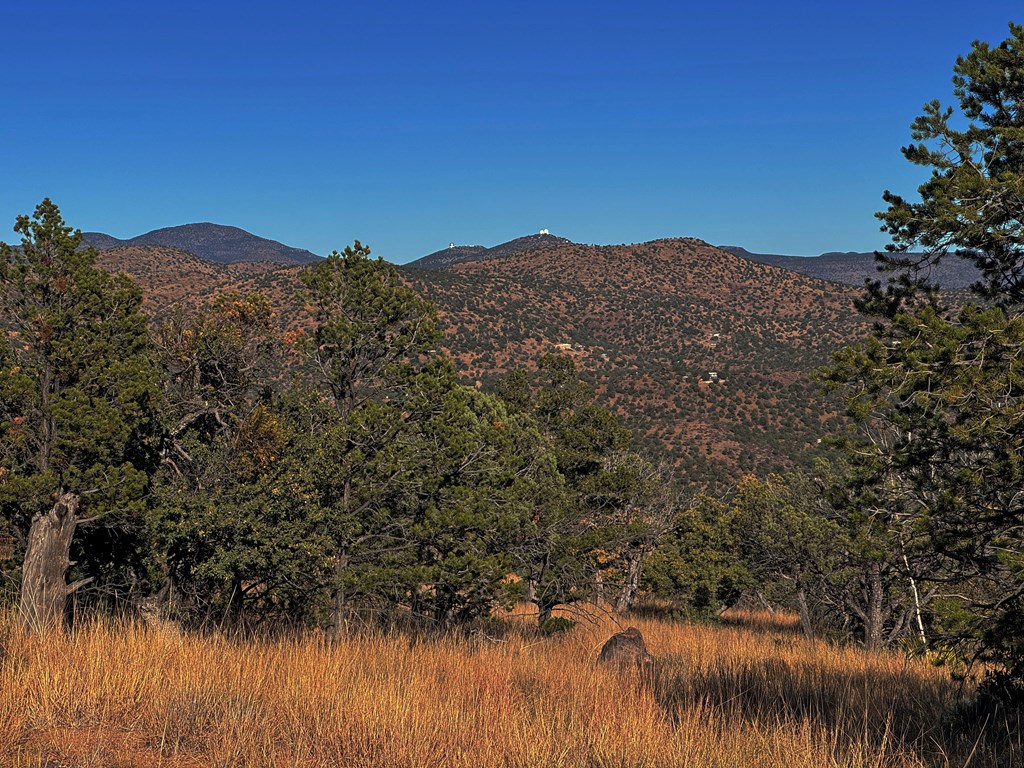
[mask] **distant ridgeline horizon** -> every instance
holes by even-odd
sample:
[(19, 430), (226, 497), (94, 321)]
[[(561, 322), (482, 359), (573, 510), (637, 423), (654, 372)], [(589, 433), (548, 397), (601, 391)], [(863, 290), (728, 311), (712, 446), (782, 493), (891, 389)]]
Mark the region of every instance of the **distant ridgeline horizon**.
[[(101, 251), (127, 246), (146, 245), (176, 248), (213, 263), (268, 262), (289, 265), (316, 264), (322, 257), (309, 251), (255, 235), (238, 227), (203, 222), (161, 228), (124, 240), (101, 232), (83, 232), (84, 243)], [(753, 252), (741, 246), (723, 245), (714, 247), (754, 262), (767, 264), (832, 282), (860, 287), (867, 281), (885, 277), (879, 272), (874, 252), (825, 252), (817, 256), (802, 256)], [(535, 250), (577, 243), (543, 229), (537, 233), (516, 238), (494, 246), (450, 244), (446, 247), (406, 263), (401, 266), (423, 270), (443, 269), (465, 262), (491, 260)], [(932, 281), (947, 289), (966, 290), (981, 277), (972, 263), (951, 256), (932, 268), (929, 274)]]

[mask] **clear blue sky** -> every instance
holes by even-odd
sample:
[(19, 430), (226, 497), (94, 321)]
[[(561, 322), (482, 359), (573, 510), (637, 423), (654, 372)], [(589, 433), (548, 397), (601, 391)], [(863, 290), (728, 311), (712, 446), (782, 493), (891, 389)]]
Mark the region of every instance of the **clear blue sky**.
[(74, 226), (127, 238), (158, 227), (201, 221), (229, 224), (322, 254), (359, 238), (390, 261), (404, 262), (455, 242), (490, 245), (544, 228), (579, 242), (616, 243), (684, 235), (765, 252), (813, 254), (826, 250), (871, 250), (886, 242), (873, 217), (884, 188), (911, 194), (922, 177), (899, 154), (912, 119), (928, 99), (950, 100), (951, 66), (975, 39), (1004, 40), (1009, 20), (1024, 21), (1021, 0), (858, 2), (596, 2), (163, 3), (0, 0), (0, 239), (12, 240), (13, 219), (50, 195)]

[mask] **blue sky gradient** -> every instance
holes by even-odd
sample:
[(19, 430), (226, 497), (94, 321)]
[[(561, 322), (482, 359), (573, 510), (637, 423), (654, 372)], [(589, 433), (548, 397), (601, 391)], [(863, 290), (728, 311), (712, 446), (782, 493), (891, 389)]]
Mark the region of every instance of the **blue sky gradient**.
[(1017, 2), (736, 2), (719, 4), (679, 2), (353, 3), (35, 3), (0, 1), (0, 94), (6, 115), (0, 123), (0, 239), (13, 240), (13, 219), (50, 195), (73, 226), (126, 238), (160, 227), (199, 221), (228, 224), (322, 254), (358, 239), (389, 260), (401, 263), (454, 243), (491, 245), (545, 228), (578, 242), (637, 242), (667, 236), (690, 236), (765, 252), (813, 254), (828, 250), (871, 250), (887, 242), (873, 217), (885, 188), (911, 195), (924, 176), (905, 162), (898, 149), (909, 140), (909, 124), (930, 98), (950, 102), (952, 65), (974, 39), (1001, 42), (1009, 21), (1024, 21), (1024, 7)]

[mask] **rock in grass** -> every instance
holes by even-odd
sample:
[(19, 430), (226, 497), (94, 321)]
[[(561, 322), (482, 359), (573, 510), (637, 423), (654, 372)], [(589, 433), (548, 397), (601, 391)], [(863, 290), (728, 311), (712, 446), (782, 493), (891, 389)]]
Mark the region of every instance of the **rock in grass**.
[(599, 662), (621, 667), (635, 667), (643, 671), (653, 671), (656, 661), (655, 657), (648, 651), (640, 631), (633, 626), (624, 631), (613, 635), (603, 646), (599, 656)]

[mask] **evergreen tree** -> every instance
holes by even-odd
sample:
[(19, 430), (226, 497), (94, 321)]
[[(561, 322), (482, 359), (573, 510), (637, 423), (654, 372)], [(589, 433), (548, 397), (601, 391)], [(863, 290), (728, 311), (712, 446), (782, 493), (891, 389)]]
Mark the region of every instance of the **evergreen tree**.
[[(0, 446), (0, 510), (25, 552), (21, 576), (20, 618), (28, 628), (60, 625), (67, 596), (102, 572), (106, 552), (80, 548), (73, 564), (71, 554), (78, 529), (104, 532), (108, 546), (127, 527), (137, 529), (144, 507), (143, 498), (156, 455), (154, 409), (159, 395), (157, 374), (139, 290), (123, 275), (110, 275), (94, 266), (95, 250), (82, 248), (82, 234), (65, 225), (56, 205), (46, 198), (30, 217), (19, 216), (14, 229), (23, 236), (20, 249), (0, 244)], [(73, 565), (78, 578), (69, 585), (65, 576)]]
[(679, 509), (674, 517), (672, 527), (662, 538), (647, 559), (641, 582), (644, 588), (657, 597), (668, 600), (688, 615), (703, 618), (715, 617), (738, 600), (746, 589), (757, 585), (737, 553), (738, 547), (729, 519), (729, 509), (722, 501), (704, 494), (699, 494)]
[(627, 451), (609, 455), (603, 463), (602, 471), (590, 481), (585, 501), (590, 515), (601, 521), (603, 564), (609, 586), (614, 585), (618, 592), (613, 604), (616, 612), (625, 613), (632, 609), (640, 591), (644, 568), (649, 557), (666, 537), (682, 523), (688, 501), (675, 486), (672, 469), (666, 464), (656, 465), (637, 453)]
[(500, 602), (507, 602), (516, 592), (507, 578), (514, 567), (516, 553), (532, 530), (531, 515), (552, 489), (557, 489), (561, 479), (537, 425), (525, 414), (509, 414), (500, 399), (459, 383), (451, 361), (441, 358), (425, 368), (411, 383), (403, 403), (411, 441), (406, 488), (398, 500), (405, 499), (412, 543), (404, 559), (406, 586), (414, 611), (442, 627), (487, 613)]
[(834, 570), (834, 561), (842, 547), (841, 528), (821, 513), (821, 490), (812, 487), (807, 478), (799, 475), (784, 476), (770, 475), (763, 480), (748, 476), (742, 480), (730, 504), (729, 522), (740, 555), (757, 581), (759, 589), (774, 596), (772, 586), (782, 585), (780, 597), (796, 606), (805, 636), (813, 635), (814, 608), (827, 600), (822, 590), (826, 579)]
[(163, 398), (162, 414), (165, 433), (162, 461), (178, 475), (186, 474), (194, 463), (189, 455), (190, 447), (199, 442), (208, 442), (231, 427), (269, 387), (273, 372), (280, 367), (281, 361), (275, 358), (277, 340), (273, 331), (274, 314), (267, 296), (256, 293), (245, 296), (229, 293), (216, 297), (206, 309), (188, 312), (179, 307), (169, 319), (156, 328), (155, 341), (162, 370)]
[(401, 404), (407, 397), (409, 384), (415, 379), (428, 349), (440, 338), (433, 307), (401, 282), (395, 269), (381, 259), (371, 260), (369, 249), (357, 242), (340, 253), (336, 251), (303, 273), (307, 302), (313, 314), (313, 329), (298, 338), (298, 347), (308, 361), (315, 385), (325, 393), (331, 413), (323, 424), (323, 434), (331, 439), (323, 443), (314, 467), (320, 502), (328, 515), (325, 528), (332, 540), (331, 627), (340, 632), (351, 610), (351, 599), (380, 591), (390, 582), (398, 600), (402, 589), (385, 579), (366, 576), (387, 566), (391, 554), (415, 548), (408, 516), (395, 506), (396, 495), (407, 488), (409, 457), (407, 449), (413, 433)]
[(887, 506), (873, 481), (860, 483), (852, 470), (819, 462), (816, 478), (800, 473), (770, 475), (762, 481), (749, 476), (742, 481), (730, 504), (729, 523), (738, 551), (762, 594), (797, 609), (805, 635), (811, 636), (816, 626), (852, 635), (866, 648), (874, 651), (911, 635), (922, 636), (924, 598), (918, 588), (928, 564), (909, 532)]
[(397, 377), (440, 338), (433, 307), (400, 282), (397, 271), (384, 260), (370, 258), (370, 249), (357, 242), (340, 252), (334, 251), (325, 259), (303, 272), (302, 280), (308, 291), (306, 297), (314, 316), (315, 325), (311, 333), (302, 337), (300, 347), (314, 367), (318, 380), (329, 392), (339, 413), (345, 418), (361, 403), (369, 399), (386, 397)]
[[(930, 102), (912, 127), (915, 143), (902, 150), (909, 161), (932, 170), (915, 203), (886, 191), (887, 210), (877, 214), (893, 239), (885, 265), (904, 271), (884, 289), (876, 283), (860, 306), (879, 321), (867, 342), (842, 353), (825, 377), (831, 385), (845, 388), (848, 408), (862, 429), (847, 445), (860, 489), (870, 486), (874, 500), (863, 509), (885, 508), (888, 524), (926, 541), (934, 557), (935, 607), (945, 640), (968, 652), (992, 658), (1024, 678), (1024, 550), (1020, 533), (1024, 524), (1024, 500), (1020, 491), (1024, 473), (1024, 395), (1022, 384), (1024, 328), (1024, 40), (1024, 26), (1010, 24), (1010, 36), (995, 47), (976, 41), (968, 55), (957, 59), (953, 80), (957, 109)], [(982, 271), (982, 280), (975, 289), (985, 303), (948, 308), (928, 280), (928, 265), (951, 256), (967, 259)], [(923, 258), (905, 255), (913, 249), (923, 250)]]
[(168, 581), (176, 614), (188, 619), (252, 623), (270, 619), (302, 620), (315, 616), (321, 607), (320, 592), (328, 573), (331, 542), (324, 528), (326, 518), (314, 488), (312, 464), (319, 446), (318, 437), (309, 431), (311, 405), (302, 398), (285, 396), (250, 404), (229, 414), (231, 424), (211, 439), (191, 446), (189, 472), (169, 475), (159, 489), (159, 538), (165, 554)]
[[(981, 270), (984, 280), (975, 288), (984, 297), (1002, 306), (1019, 307), (1024, 303), (1024, 230), (1020, 225), (1024, 183), (1024, 26), (1010, 23), (1010, 36), (996, 46), (976, 40), (969, 55), (956, 58), (953, 81), (957, 107), (943, 107), (938, 100), (930, 101), (911, 126), (914, 143), (902, 149), (909, 162), (932, 170), (929, 179), (919, 187), (920, 202), (912, 202), (887, 190), (883, 196), (889, 207), (877, 215), (892, 238), (887, 263), (892, 267), (912, 267), (918, 285), (927, 285), (928, 266), (952, 254), (969, 260)], [(915, 248), (924, 252), (921, 260), (904, 255)]]
[[(217, 296), (206, 308), (190, 312), (179, 310), (155, 330), (156, 345), (163, 375), (161, 468), (155, 486), (154, 525), (160, 549), (165, 582), (160, 596), (180, 617), (194, 619), (216, 616), (218, 621), (254, 616), (252, 606), (259, 602), (268, 613), (275, 604), (273, 570), (285, 579), (284, 556), (292, 550), (288, 538), (301, 543), (300, 524), (282, 532), (280, 474), (288, 466), (294, 431), (270, 392), (271, 372), (275, 369), (273, 315), (269, 302), (262, 294)], [(299, 519), (306, 506), (296, 502), (294, 510)]]
[(536, 421), (558, 474), (548, 478), (546, 493), (535, 503), (528, 537), (517, 551), (517, 571), (527, 585), (527, 598), (537, 606), (539, 624), (545, 623), (556, 606), (588, 599), (605, 600), (605, 572), (613, 566), (609, 499), (616, 484), (611, 458), (624, 453), (630, 442), (630, 432), (608, 411), (594, 404), (590, 388), (577, 377), (574, 361), (566, 355), (546, 355), (539, 359), (537, 373), (514, 372), (498, 383), (497, 392), (512, 413), (524, 414)]
[(1024, 628), (1024, 559), (1020, 531), (1024, 516), (1019, 490), (1024, 479), (1024, 425), (1020, 371), (1024, 370), (1024, 317), (1009, 318), (1003, 309), (970, 306), (944, 315), (928, 304), (915, 306), (905, 305), (864, 344), (842, 351), (827, 374), (827, 382), (844, 388), (848, 412), (859, 423), (859, 433), (847, 437), (843, 448), (852, 468), (846, 482), (836, 489), (836, 504), (861, 520), (859, 544), (879, 565), (907, 558), (925, 563), (927, 568), (908, 568), (908, 573), (930, 574), (940, 636), (935, 639), (958, 647), (966, 653), (992, 657), (1015, 669), (1024, 657), (1016, 627)]

